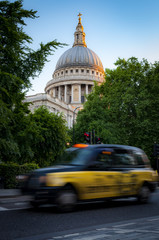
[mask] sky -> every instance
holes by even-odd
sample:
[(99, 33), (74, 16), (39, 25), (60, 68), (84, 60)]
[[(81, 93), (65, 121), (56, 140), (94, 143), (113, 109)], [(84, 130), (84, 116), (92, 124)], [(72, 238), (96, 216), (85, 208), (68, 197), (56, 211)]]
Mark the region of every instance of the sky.
[(39, 93), (43, 93), (47, 82), (52, 79), (52, 75), (55, 69), (56, 64), (61, 55), (68, 49), (72, 47), (74, 40), (74, 34), (78, 21), (78, 17), (79, 11), (82, 15), (81, 18), (86, 36), (85, 40), (86, 40), (87, 47), (94, 51), (102, 61), (104, 69), (108, 68), (112, 69), (115, 68), (114, 64), (119, 57), (127, 59), (133, 56), (141, 60), (144, 58), (148, 60), (148, 62), (153, 63), (159, 60), (159, 0), (77, 0), (23, 0), (23, 7), (28, 10), (32, 9), (37, 11), (38, 18), (34, 19), (26, 19), (27, 26), (23, 30), (33, 39), (33, 43), (29, 46), (33, 49), (37, 51), (41, 42), (45, 44), (48, 42), (56, 39), (59, 42), (68, 44), (69, 45), (55, 50), (54, 54), (48, 57), (48, 61), (45, 65), (41, 74), (34, 79), (30, 79), (33, 87), (28, 91), (27, 95), (33, 95)]

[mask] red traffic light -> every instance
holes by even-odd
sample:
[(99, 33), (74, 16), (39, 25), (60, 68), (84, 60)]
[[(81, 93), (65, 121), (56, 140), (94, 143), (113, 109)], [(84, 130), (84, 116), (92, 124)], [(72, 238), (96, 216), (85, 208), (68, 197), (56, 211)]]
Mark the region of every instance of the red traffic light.
[(86, 132), (86, 133), (83, 134), (87, 137), (89, 137), (90, 134)]
[(96, 145), (97, 144), (101, 144), (101, 138), (100, 137), (96, 137), (95, 140)]
[(85, 132), (84, 134), (86, 142), (90, 144), (91, 142), (91, 133), (89, 132)]

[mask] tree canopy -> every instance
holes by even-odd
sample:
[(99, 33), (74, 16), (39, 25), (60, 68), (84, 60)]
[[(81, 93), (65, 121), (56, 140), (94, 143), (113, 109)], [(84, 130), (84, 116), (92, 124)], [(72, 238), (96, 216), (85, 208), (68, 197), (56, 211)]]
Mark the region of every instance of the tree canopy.
[[(45, 44), (41, 43), (38, 50), (34, 50), (30, 48), (30, 44), (33, 42), (32, 38), (25, 33), (24, 28), (26, 24), (25, 19), (29, 18), (33, 19), (37, 18), (36, 11), (23, 9), (23, 5), (21, 0), (17, 0), (13, 2), (7, 1), (0, 1), (0, 73), (0, 161), (8, 161), (20, 159), (24, 153), (24, 151), (21, 152), (22, 148), (27, 146), (23, 146), (23, 142), (19, 142), (19, 140), (27, 131), (30, 121), (27, 116), (29, 112), (27, 103), (23, 103), (26, 91), (31, 87), (30, 77), (31, 79), (41, 73), (48, 55), (53, 53), (58, 47), (62, 47), (64, 44), (60, 43), (55, 40), (49, 42)], [(28, 156), (30, 157), (31, 151), (28, 150)], [(28, 149), (32, 147), (28, 145)]]
[[(31, 145), (31, 149), (33, 157), (29, 159), (33, 159), (35, 163), (39, 164), (40, 167), (48, 166), (53, 164), (63, 152), (66, 147), (66, 143), (69, 142), (69, 137), (67, 133), (66, 121), (65, 120), (63, 114), (57, 114), (50, 112), (49, 111), (46, 107), (43, 106), (37, 109), (36, 109), (34, 113), (30, 113), (29, 116), (28, 115), (31, 124), (24, 136), (30, 136), (31, 138), (27, 137), (27, 139), (26, 143), (28, 144), (29, 141), (29, 148)], [(27, 159), (24, 158), (25, 155), (23, 157), (23, 161)]]
[(158, 123), (159, 115), (159, 62), (155, 62), (154, 64), (148, 63), (148, 61), (144, 59), (140, 62), (137, 58), (133, 57), (127, 60), (119, 58), (115, 64), (116, 68), (112, 70), (106, 68), (106, 81), (100, 86), (95, 85), (93, 92), (88, 97), (87, 101), (84, 105), (84, 109), (80, 111), (77, 118), (76, 131), (81, 137), (80, 141), (82, 141), (84, 132), (95, 128), (97, 135), (102, 137), (104, 143), (114, 143), (131, 145), (143, 148), (149, 156), (152, 154), (152, 149), (153, 143), (159, 141), (159, 127)]

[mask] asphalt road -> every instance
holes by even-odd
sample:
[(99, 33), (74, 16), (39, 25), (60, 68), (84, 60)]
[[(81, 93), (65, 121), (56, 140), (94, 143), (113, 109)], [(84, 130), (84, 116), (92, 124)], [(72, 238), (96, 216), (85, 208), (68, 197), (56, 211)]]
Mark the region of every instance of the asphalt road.
[[(62, 214), (57, 212), (55, 207), (49, 206), (42, 207), (37, 210), (29, 208), (27, 204), (21, 199), (12, 199), (0, 201), (0, 240), (9, 240), (16, 239), (23, 240), (62, 239), (67, 236), (75, 236), (69, 239), (80, 239), (76, 234), (82, 231), (92, 231), (100, 226), (106, 224), (111, 225), (116, 224), (121, 221), (129, 225), (134, 224), (140, 219), (157, 218), (159, 223), (159, 191), (155, 192), (157, 193), (153, 193), (149, 203), (141, 205), (137, 204), (134, 199), (122, 199), (108, 203), (101, 202), (95, 203), (84, 204), (78, 206), (75, 212)], [(149, 227), (150, 222), (153, 223), (153, 221), (138, 221), (146, 227), (145, 222)], [(100, 239), (94, 237), (90, 238), (80, 238), (83, 239)], [(120, 239), (118, 238), (112, 238), (115, 239)], [(69, 235), (74, 234), (76, 235)]]

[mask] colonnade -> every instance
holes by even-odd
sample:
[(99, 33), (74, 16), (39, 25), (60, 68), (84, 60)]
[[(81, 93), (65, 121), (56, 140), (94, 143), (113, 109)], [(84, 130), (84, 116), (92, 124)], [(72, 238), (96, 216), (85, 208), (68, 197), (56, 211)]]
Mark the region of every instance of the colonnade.
[(91, 94), (90, 93), (92, 89), (93, 84), (81, 84), (73, 83), (75, 84), (70, 84), (62, 85), (52, 86), (52, 88), (46, 92), (54, 98), (57, 98), (62, 101), (68, 104), (77, 103), (83, 103), (85, 100), (85, 95)]

